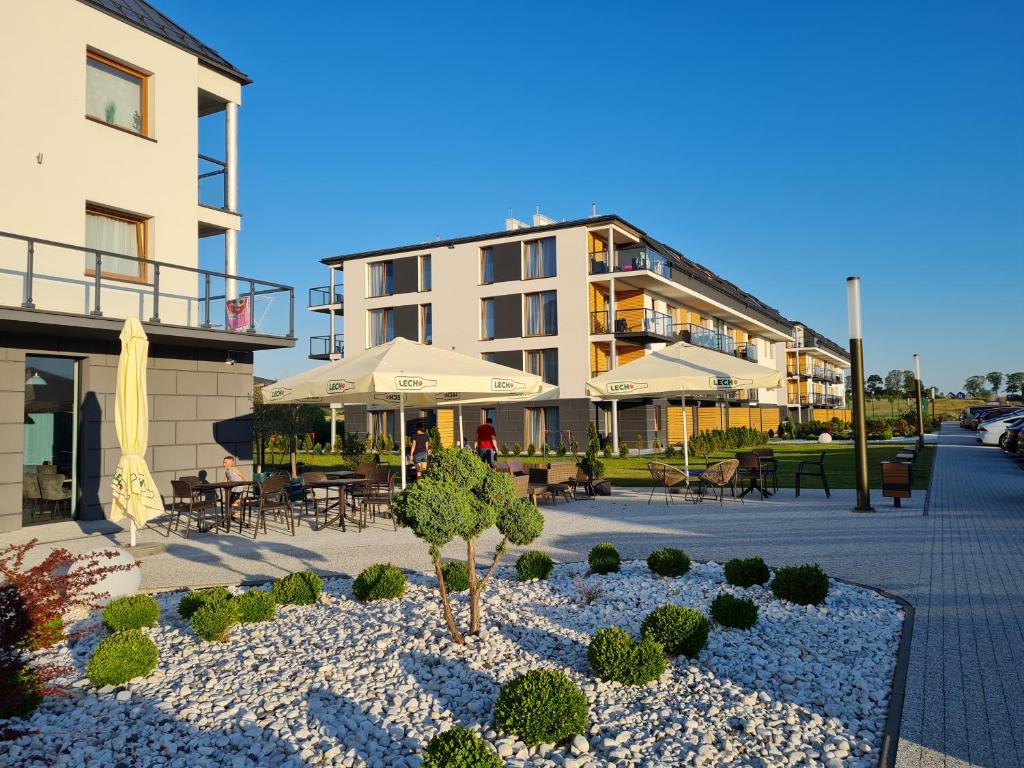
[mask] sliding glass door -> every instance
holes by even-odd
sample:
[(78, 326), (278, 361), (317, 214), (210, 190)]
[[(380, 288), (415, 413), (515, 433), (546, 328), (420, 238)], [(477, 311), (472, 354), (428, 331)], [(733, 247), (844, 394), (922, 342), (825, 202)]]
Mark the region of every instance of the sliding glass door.
[(75, 514), (77, 491), (77, 471), (79, 360), (62, 357), (25, 355), (25, 399), (23, 453), (23, 521), (25, 525), (72, 519)]

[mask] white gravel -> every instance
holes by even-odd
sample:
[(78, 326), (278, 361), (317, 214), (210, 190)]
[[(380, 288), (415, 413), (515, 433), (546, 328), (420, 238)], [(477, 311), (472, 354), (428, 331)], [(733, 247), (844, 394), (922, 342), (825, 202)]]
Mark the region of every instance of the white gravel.
[[(349, 579), (329, 580), (317, 606), (279, 608), (276, 622), (236, 627), (226, 645), (200, 642), (175, 612), (180, 593), (159, 596), (164, 610), (159, 627), (147, 631), (161, 649), (157, 671), (124, 687), (95, 692), (83, 678), (73, 681), (69, 697), (48, 699), (29, 720), (8, 722), (34, 731), (0, 747), (0, 764), (15, 766), (288, 766), (309, 765), (407, 767), (419, 766), (421, 750), (435, 733), (455, 725), (476, 729), (511, 766), (652, 766), (707, 765), (867, 767), (877, 764), (902, 622), (902, 608), (872, 591), (835, 582), (823, 607), (804, 607), (778, 602), (766, 588), (735, 589), (724, 584), (719, 564), (697, 564), (679, 579), (656, 577), (643, 562), (628, 562), (619, 574), (585, 577), (586, 584), (605, 588), (592, 605), (583, 604), (572, 576), (586, 573), (586, 565), (559, 565), (550, 581), (519, 584), (510, 568), (500, 570), (485, 596), (484, 631), (465, 648), (451, 644), (440, 616), (433, 577), (413, 574), (407, 596), (399, 601), (359, 604), (351, 596)], [(637, 634), (641, 620), (659, 604), (676, 603), (707, 611), (712, 598), (724, 588), (753, 598), (761, 610), (758, 624), (750, 632), (715, 627), (698, 660), (674, 659), (660, 681), (637, 688), (601, 682), (589, 676), (586, 646), (595, 630), (615, 623)], [(590, 701), (590, 729), (566, 744), (529, 749), (512, 737), (495, 732), (491, 712), (500, 684), (536, 666), (564, 669), (582, 688)], [(82, 668), (101, 634), (97, 632), (46, 653)], [(467, 613), (457, 597), (460, 617)]]

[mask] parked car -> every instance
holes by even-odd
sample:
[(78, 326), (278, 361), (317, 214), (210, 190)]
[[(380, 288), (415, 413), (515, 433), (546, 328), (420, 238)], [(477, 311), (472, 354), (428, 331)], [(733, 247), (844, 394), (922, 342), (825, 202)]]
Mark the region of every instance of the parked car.
[[(982, 422), (1003, 416), (1018, 410), (1019, 406), (984, 405), (986, 406), (972, 406), (965, 409), (961, 416), (961, 426), (970, 429), (977, 429)], [(965, 418), (964, 413), (969, 412)]]
[(1014, 424), (1024, 416), (1024, 410), (1018, 409), (1008, 414), (1003, 414), (995, 418), (984, 421), (978, 425), (977, 432), (977, 441), (984, 445), (998, 445), (1001, 437), (1010, 424)]
[(1020, 437), (1020, 433), (1024, 428), (1024, 419), (1019, 419), (1013, 424), (1008, 427), (1000, 439), (1000, 447), (1009, 455), (1014, 456), (1017, 454)]

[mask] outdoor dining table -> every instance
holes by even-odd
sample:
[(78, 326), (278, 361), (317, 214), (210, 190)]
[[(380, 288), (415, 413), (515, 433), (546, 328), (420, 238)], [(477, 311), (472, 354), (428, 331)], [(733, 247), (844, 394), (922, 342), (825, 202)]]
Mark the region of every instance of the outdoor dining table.
[[(217, 493), (220, 497), (222, 509), (222, 515), (227, 521), (230, 529), (231, 512), (230, 493), (233, 489), (241, 487), (247, 487), (253, 484), (254, 480), (241, 480), (237, 481), (207, 482), (198, 483), (193, 486), (193, 490), (201, 493), (212, 492)], [(202, 532), (210, 530), (210, 526), (197, 528)]]
[[(365, 478), (361, 475), (356, 477), (348, 477), (306, 482), (303, 487), (309, 489), (326, 489), (328, 493), (327, 503), (325, 507), (325, 523), (316, 530), (321, 530), (331, 525), (339, 525), (342, 531), (346, 531), (345, 522), (345, 508), (344, 501), (345, 489), (350, 486), (360, 485), (366, 482)], [(329, 496), (331, 489), (335, 489), (338, 498), (334, 503), (330, 503)], [(329, 514), (331, 509), (337, 509), (337, 515), (330, 519)], [(362, 526), (358, 521), (354, 521), (360, 530)]]

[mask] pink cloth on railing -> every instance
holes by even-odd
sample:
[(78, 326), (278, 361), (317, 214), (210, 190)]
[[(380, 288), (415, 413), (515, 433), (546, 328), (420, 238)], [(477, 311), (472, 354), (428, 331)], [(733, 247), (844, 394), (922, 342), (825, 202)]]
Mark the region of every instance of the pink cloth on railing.
[(251, 309), (249, 305), (249, 297), (246, 296), (235, 299), (226, 301), (226, 321), (228, 330), (242, 330), (246, 329), (250, 326), (251, 318)]

